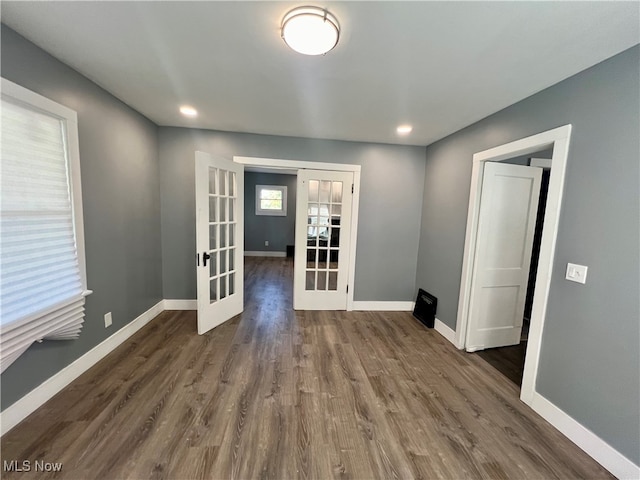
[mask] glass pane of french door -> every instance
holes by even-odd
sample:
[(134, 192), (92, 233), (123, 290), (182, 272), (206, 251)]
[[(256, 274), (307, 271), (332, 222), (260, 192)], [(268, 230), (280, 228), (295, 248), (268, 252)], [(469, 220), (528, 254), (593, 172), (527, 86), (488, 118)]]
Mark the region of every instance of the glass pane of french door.
[(230, 171), (209, 166), (209, 224), (210, 240), (208, 253), (209, 271), (209, 302), (214, 303), (234, 294), (236, 290), (234, 283), (237, 273), (234, 268), (237, 237), (236, 233), (237, 227), (236, 213), (237, 199), (236, 172)]
[(310, 180), (308, 185), (309, 193), (306, 207), (307, 213), (306, 277), (305, 290), (312, 290), (333, 291), (337, 290), (337, 276), (339, 264), (339, 253), (341, 229), (341, 216), (344, 185), (343, 181)]

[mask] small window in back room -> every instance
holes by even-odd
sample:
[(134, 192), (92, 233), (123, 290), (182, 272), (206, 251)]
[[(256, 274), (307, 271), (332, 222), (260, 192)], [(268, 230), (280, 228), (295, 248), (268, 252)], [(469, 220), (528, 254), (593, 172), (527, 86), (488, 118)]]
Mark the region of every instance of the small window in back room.
[(287, 186), (278, 186), (256, 185), (256, 215), (287, 216)]

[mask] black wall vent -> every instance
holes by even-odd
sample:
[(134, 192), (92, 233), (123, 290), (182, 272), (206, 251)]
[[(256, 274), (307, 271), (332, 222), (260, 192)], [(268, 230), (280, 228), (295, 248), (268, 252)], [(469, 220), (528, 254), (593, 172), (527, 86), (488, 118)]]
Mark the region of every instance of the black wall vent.
[(434, 328), (435, 318), (437, 307), (437, 298), (422, 289), (419, 289), (413, 313), (413, 316), (416, 318), (429, 328)]

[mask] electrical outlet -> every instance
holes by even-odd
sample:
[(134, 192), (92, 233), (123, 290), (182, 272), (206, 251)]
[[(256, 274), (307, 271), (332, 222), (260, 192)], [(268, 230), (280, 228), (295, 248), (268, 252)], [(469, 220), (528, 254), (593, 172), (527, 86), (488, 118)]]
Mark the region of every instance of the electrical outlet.
[(112, 325), (112, 313), (110, 312), (104, 315), (105, 328), (106, 328)]
[(269, 246), (269, 241), (265, 241), (265, 246), (269, 247), (267, 246)]

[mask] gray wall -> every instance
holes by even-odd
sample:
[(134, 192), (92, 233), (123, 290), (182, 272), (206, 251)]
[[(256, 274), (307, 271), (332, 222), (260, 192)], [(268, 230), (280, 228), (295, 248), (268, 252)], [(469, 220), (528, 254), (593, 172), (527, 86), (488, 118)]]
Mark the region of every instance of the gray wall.
[[(263, 251), (286, 252), (286, 246), (295, 244), (296, 189), (297, 179), (296, 175), (246, 172), (245, 176), (244, 235), (245, 243), (244, 247), (245, 251)], [(256, 185), (274, 185), (287, 187), (287, 216), (256, 215)], [(269, 246), (264, 246), (265, 240), (269, 242)]]
[(360, 206), (354, 296), (355, 300), (402, 301), (411, 300), (415, 293), (416, 261), (419, 239), (424, 177), (424, 147), (416, 147), (296, 138), (167, 127), (160, 127), (159, 132), (164, 297), (168, 299), (196, 299), (195, 254), (195, 232), (194, 151), (199, 150), (231, 158), (235, 155), (243, 156), (362, 165)]
[[(2, 24), (1, 33), (1, 68), (3, 77), (75, 110), (78, 114), (88, 286), (94, 293), (87, 298), (85, 324), (79, 339), (70, 341), (48, 341), (34, 345), (2, 374), (1, 408), (4, 409), (155, 304), (162, 298), (158, 159), (156, 126), (145, 118), (87, 79), (49, 55)], [(113, 325), (105, 330), (103, 314), (113, 312)]]
[[(639, 69), (640, 47), (635, 47), (429, 146), (427, 152), (421, 237), (418, 259), (417, 284), (439, 297), (438, 318), (455, 329), (464, 243), (472, 159), (473, 153), (566, 124), (573, 125), (554, 267), (536, 388), (541, 394), (637, 464), (640, 460), (640, 330), (638, 293), (640, 289), (639, 267), (640, 90)], [(563, 280), (567, 261), (589, 266), (587, 285), (581, 285)]]

